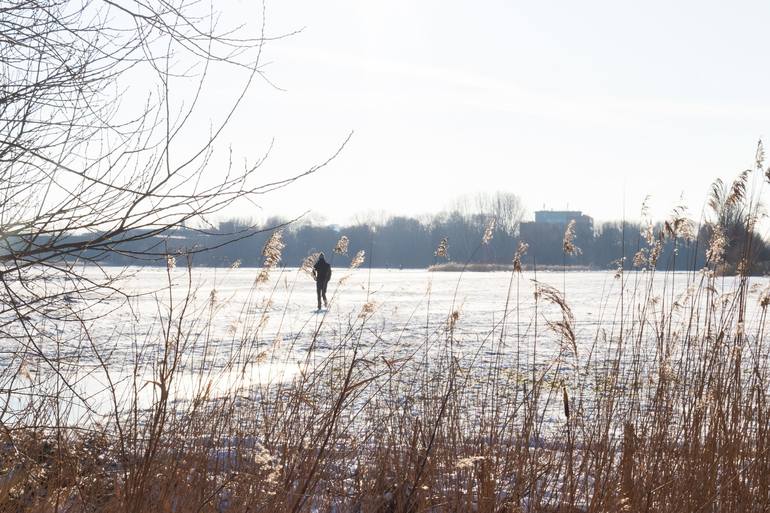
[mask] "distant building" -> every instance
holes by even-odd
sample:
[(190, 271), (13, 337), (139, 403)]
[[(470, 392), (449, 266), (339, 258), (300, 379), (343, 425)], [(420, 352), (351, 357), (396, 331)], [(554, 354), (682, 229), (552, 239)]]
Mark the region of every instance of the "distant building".
[[(520, 229), (520, 239), (530, 244), (530, 254), (541, 264), (558, 264), (563, 262), (562, 242), (566, 228), (570, 221), (575, 220), (575, 243), (578, 247), (590, 245), (594, 236), (593, 218), (578, 211), (565, 211), (541, 210), (535, 212), (535, 222), (521, 222)], [(576, 257), (577, 264), (585, 260), (586, 255)]]
[(540, 223), (557, 224), (565, 227), (571, 220), (575, 220), (577, 225), (582, 225), (593, 230), (593, 219), (589, 216), (583, 214), (582, 211), (563, 211), (541, 210), (535, 212), (535, 223)]

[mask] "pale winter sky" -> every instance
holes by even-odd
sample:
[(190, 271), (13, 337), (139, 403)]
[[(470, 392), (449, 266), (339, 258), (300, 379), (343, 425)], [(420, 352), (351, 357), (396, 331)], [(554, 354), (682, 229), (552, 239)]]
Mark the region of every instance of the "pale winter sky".
[[(267, 3), (267, 32), (270, 36), (302, 28), (301, 34), (268, 44), (264, 54), (268, 76), (283, 92), (259, 83), (228, 131), (235, 153), (257, 155), (275, 138), (274, 148), (265, 167), (265, 177), (297, 172), (329, 157), (352, 130), (353, 137), (339, 157), (326, 169), (282, 192), (263, 197), (260, 210), (245, 208), (233, 213), (244, 216), (293, 215), (308, 209), (328, 222), (342, 223), (367, 210), (414, 215), (442, 210), (452, 198), (468, 192), (502, 190), (518, 194), (530, 214), (540, 208), (579, 209), (599, 220), (637, 218), (644, 196), (651, 195), (652, 214), (662, 218), (683, 198), (693, 218), (699, 219), (710, 183), (717, 177), (728, 180), (753, 163), (756, 140), (770, 132), (770, 76), (767, 28), (770, 24), (770, 2), (655, 1), (553, 2), (412, 0), (354, 1), (280, 0)], [(227, 10), (254, 5), (251, 0), (216, 5)]]

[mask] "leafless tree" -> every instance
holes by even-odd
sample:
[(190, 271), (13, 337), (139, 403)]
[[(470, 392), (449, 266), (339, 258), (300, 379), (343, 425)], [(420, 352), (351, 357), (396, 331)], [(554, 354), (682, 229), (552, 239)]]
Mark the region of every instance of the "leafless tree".
[(496, 218), (496, 226), (512, 236), (518, 231), (518, 227), (524, 215), (524, 208), (519, 197), (512, 193), (498, 191), (493, 193), (485, 192), (464, 195), (453, 200), (449, 207), (450, 211), (457, 212), (467, 219), (476, 219), (482, 224), (486, 223), (489, 217)]
[[(30, 354), (56, 368), (44, 348), (51, 334), (43, 327), (46, 320), (74, 319), (81, 323), (89, 312), (84, 305), (123, 293), (116, 285), (114, 271), (100, 268), (99, 263), (109, 252), (130, 252), (140, 259), (166, 259), (166, 251), (156, 237), (184, 223), (202, 226), (210, 216), (236, 201), (250, 201), (318, 170), (329, 160), (271, 183), (259, 183), (256, 174), (270, 150), (266, 147), (252, 163), (236, 169), (225, 148), (224, 158), (217, 158), (223, 133), (254, 84), (269, 83), (261, 64), (264, 45), (286, 36), (267, 37), (263, 13), (253, 30), (246, 25), (225, 27), (213, 4), (182, 0), (10, 0), (0, 4), (0, 289), (0, 335), (4, 349), (13, 352), (0, 377), (5, 383), (23, 366)], [(221, 96), (209, 87), (212, 76), (226, 72), (242, 84), (223, 109)], [(214, 94), (219, 106), (215, 120), (206, 119), (205, 106)]]

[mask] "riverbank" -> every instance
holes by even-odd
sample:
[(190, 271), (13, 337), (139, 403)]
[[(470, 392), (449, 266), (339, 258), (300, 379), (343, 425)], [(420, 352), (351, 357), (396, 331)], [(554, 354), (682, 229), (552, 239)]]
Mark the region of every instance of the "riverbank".
[[(471, 263), (465, 264), (458, 262), (449, 262), (430, 266), (427, 270), (430, 272), (509, 272), (513, 271), (513, 265), (481, 263)], [(558, 265), (540, 265), (536, 266), (526, 265), (522, 265), (522, 271), (535, 271), (552, 272), (556, 271), (581, 272), (595, 271), (599, 270), (589, 266), (577, 265), (570, 265), (566, 266)]]

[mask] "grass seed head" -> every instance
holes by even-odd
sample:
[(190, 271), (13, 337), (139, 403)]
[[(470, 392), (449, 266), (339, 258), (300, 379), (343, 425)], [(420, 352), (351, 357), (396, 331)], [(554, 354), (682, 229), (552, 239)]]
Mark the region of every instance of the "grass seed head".
[(301, 270), (312, 276), (313, 269), (316, 262), (317, 262), (321, 252), (314, 252), (309, 255), (305, 258), (300, 266)]
[(448, 237), (443, 237), (440, 242), (435, 252), (433, 253), (435, 257), (448, 259)]
[(563, 241), (563, 251), (565, 255), (569, 255), (576, 256), (582, 254), (582, 250), (574, 244), (575, 236), (575, 232), (576, 222), (573, 218), (568, 224), (564, 234)]
[(759, 297), (759, 304), (763, 310), (767, 308), (770, 303), (770, 284), (764, 288)]
[(636, 268), (642, 268), (646, 267), (648, 261), (647, 258), (647, 252), (646, 248), (642, 248), (634, 254), (633, 265)]
[(450, 331), (454, 330), (455, 327), (459, 319), (460, 315), (460, 314), (459, 310), (455, 310), (450, 315), (448, 319), (448, 327)]
[(749, 175), (751, 170), (747, 169), (740, 173), (733, 183), (726, 198), (725, 199), (723, 208), (726, 209), (740, 205), (743, 201), (746, 194)]
[(493, 239), (496, 222), (496, 217), (491, 217), (487, 222), (482, 239), (482, 244), (487, 245)]
[(349, 246), (349, 241), (348, 236), (342, 235), (336, 244), (333, 250), (333, 253), (341, 255), (347, 255)]
[(654, 244), (655, 237), (654, 236), (654, 227), (653, 222), (649, 215), (649, 203), (650, 197), (648, 194), (643, 202), (641, 210), (641, 218), (646, 221), (640, 228), (640, 234), (650, 247)]
[(362, 307), (360, 312), (358, 316), (360, 318), (365, 318), (370, 315), (374, 312), (376, 306), (374, 302), (366, 302)]
[(750, 269), (750, 265), (747, 259), (745, 257), (740, 259), (738, 263), (736, 268), (736, 272), (741, 276), (748, 276)]
[(273, 232), (263, 248), (262, 255), (264, 259), (262, 269), (257, 278), (257, 283), (262, 283), (268, 280), (270, 271), (277, 266), (281, 259), (282, 250), (285, 246), (282, 240), (283, 230), (277, 230)]
[(365, 251), (363, 250), (359, 250), (356, 254), (354, 258), (352, 259), (350, 267), (351, 269), (355, 269), (359, 267), (364, 263), (365, 259)]
[(514, 255), (513, 262), (513, 268), (514, 272), (522, 273), (522, 268), (521, 259), (526, 253), (529, 247), (529, 245), (523, 241), (519, 241), (518, 247)]
[(711, 263), (718, 264), (722, 262), (724, 257), (727, 241), (724, 230), (721, 225), (713, 225), (713, 231), (706, 253), (706, 262)]
[(482, 461), (486, 458), (481, 455), (477, 455), (473, 456), (470, 456), (458, 459), (456, 463), (456, 469), (466, 469), (473, 468), (476, 462)]

